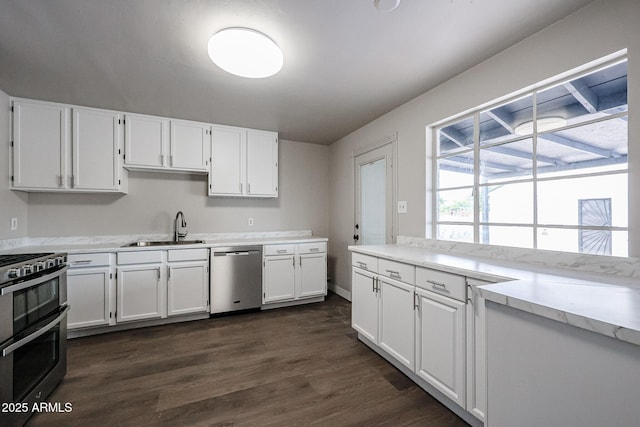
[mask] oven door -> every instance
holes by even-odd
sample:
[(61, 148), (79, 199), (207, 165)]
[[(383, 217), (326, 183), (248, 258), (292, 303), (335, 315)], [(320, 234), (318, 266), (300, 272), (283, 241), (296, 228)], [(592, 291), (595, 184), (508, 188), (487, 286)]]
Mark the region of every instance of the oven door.
[(23, 425), (30, 416), (32, 405), (37, 402), (44, 401), (66, 374), (66, 317), (70, 306), (65, 304), (53, 313), (0, 346), (0, 375), (3, 379), (0, 388), (0, 402), (26, 403), (27, 412), (0, 413), (0, 424), (9, 426), (18, 425)]
[(63, 305), (67, 302), (66, 287), (66, 276), (67, 266), (63, 265), (31, 276), (26, 280), (6, 285), (0, 288), (0, 343), (3, 343), (26, 330), (58, 310)]

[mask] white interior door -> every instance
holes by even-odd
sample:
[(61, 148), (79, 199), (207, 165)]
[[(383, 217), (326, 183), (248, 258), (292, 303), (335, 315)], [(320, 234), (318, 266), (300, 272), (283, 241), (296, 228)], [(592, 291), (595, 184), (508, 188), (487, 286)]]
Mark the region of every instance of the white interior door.
[(393, 168), (393, 155), (392, 144), (390, 143), (355, 157), (356, 189), (355, 188), (356, 210), (354, 241), (358, 244), (365, 245), (392, 243), (393, 239)]

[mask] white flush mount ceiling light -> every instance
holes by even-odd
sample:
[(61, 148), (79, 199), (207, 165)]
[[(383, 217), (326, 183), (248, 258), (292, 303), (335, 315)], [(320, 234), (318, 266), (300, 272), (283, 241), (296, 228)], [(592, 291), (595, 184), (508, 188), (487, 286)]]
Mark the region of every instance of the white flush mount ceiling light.
[[(567, 120), (561, 117), (545, 117), (537, 120), (537, 132), (542, 132), (557, 128), (562, 127), (567, 125)], [(528, 135), (533, 133), (533, 121), (527, 121), (522, 123), (515, 128), (514, 133), (518, 135)]]
[(281, 50), (275, 42), (263, 33), (247, 28), (236, 27), (224, 29), (216, 33), (208, 41), (208, 53), (212, 61), (220, 68), (232, 74), (248, 78), (263, 78), (271, 76), (279, 72), (283, 65), (283, 56)]
[(394, 10), (399, 6), (400, 2), (400, 0), (374, 0), (374, 6), (378, 11), (385, 12), (390, 12)]

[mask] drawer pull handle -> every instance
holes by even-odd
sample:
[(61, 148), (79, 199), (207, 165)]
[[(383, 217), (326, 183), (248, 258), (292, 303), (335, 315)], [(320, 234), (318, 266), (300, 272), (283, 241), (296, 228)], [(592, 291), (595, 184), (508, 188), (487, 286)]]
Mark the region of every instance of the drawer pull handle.
[(368, 269), (367, 264), (363, 262), (359, 261), (357, 261), (358, 266), (363, 269)]
[(77, 261), (73, 261), (72, 264), (87, 264), (92, 262), (92, 260), (75, 260)]
[(390, 274), (391, 277), (400, 278), (402, 277), (398, 271), (388, 270), (389, 269), (385, 270)]
[(431, 284), (433, 289), (435, 289), (441, 291), (449, 292), (445, 284), (445, 283), (435, 281), (431, 280), (427, 280), (427, 283)]
[(310, 248), (310, 252), (319, 252), (319, 248), (313, 247), (315, 248)]
[(280, 249), (282, 250), (277, 250), (277, 253), (280, 254), (286, 254), (287, 252), (287, 250), (285, 249)]

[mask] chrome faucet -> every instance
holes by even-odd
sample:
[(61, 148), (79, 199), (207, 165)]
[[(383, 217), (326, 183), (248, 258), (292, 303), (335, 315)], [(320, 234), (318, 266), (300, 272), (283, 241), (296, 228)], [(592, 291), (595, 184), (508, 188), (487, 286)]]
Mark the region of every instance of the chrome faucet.
[[(176, 216), (175, 220), (175, 224), (174, 241), (177, 242), (183, 239), (187, 236), (188, 232), (186, 228), (187, 224), (183, 212), (179, 211)], [(179, 223), (179, 219), (182, 221)]]

